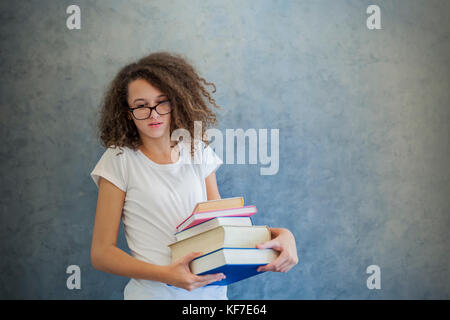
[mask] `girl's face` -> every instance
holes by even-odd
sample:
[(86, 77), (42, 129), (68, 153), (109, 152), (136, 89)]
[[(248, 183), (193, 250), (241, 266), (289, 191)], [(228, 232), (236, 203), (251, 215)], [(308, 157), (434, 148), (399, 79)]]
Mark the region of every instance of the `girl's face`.
[[(143, 79), (136, 79), (129, 84), (128, 89), (128, 104), (130, 108), (135, 108), (143, 106), (153, 107), (162, 102), (158, 107), (158, 111), (161, 113), (169, 111), (170, 103), (163, 101), (168, 101), (168, 97), (150, 84), (150, 83)], [(134, 113), (137, 119), (129, 112), (128, 117), (133, 120), (141, 136), (143, 135), (150, 138), (158, 138), (170, 134), (170, 122), (171, 118), (170, 113), (162, 115), (158, 114), (154, 108), (151, 112), (151, 116), (147, 119), (139, 120), (138, 119), (145, 118), (147, 109), (142, 108), (134, 110)], [(161, 123), (157, 125), (150, 125), (155, 123)]]

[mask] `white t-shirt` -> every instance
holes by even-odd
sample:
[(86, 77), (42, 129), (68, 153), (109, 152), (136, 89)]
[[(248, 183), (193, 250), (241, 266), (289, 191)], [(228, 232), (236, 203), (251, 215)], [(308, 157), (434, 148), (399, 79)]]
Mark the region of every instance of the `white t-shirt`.
[[(126, 239), (132, 255), (139, 260), (158, 265), (171, 265), (171, 253), (168, 245), (176, 241), (174, 234), (176, 230), (176, 226), (189, 216), (197, 202), (207, 201), (205, 178), (218, 168), (223, 162), (211, 148), (199, 140), (193, 161), (190, 157), (190, 146), (180, 142), (180, 157), (176, 163), (166, 164), (157, 164), (150, 159), (140, 150), (135, 151), (131, 148), (121, 147), (122, 151), (117, 147), (108, 147), (90, 174), (97, 186), (100, 176), (108, 180), (126, 193), (122, 217)], [(165, 284), (161, 282), (139, 279), (130, 279), (124, 290), (124, 299), (227, 299), (227, 286), (206, 286), (190, 291)]]

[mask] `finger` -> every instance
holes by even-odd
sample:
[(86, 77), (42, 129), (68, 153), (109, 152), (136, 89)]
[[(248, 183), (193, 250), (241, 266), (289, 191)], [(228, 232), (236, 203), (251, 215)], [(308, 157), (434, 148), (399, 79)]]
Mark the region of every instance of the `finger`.
[(296, 265), (296, 263), (292, 261), (287, 261), (289, 262), (285, 265), (280, 267), (280, 272), (287, 272), (291, 269)]
[(201, 256), (204, 253), (200, 252), (191, 252), (178, 260), (178, 262), (182, 263), (187, 264), (197, 257)]
[(195, 281), (200, 283), (203, 282), (217, 281), (218, 279), (222, 279), (226, 276), (222, 273), (217, 273), (215, 274), (209, 274), (195, 277)]
[(219, 281), (227, 277), (223, 274), (210, 274), (212, 275), (199, 276), (200, 279), (195, 283), (195, 287), (199, 288), (214, 282)]
[(287, 266), (281, 269), (280, 272), (284, 272), (285, 273), (289, 271), (291, 268), (292, 270), (293, 265), (291, 266)]
[(293, 259), (287, 255), (284, 258), (284, 260), (279, 262), (275, 268), (275, 271), (278, 272), (286, 272), (292, 268), (295, 264), (293, 261)]
[(281, 253), (275, 260), (268, 264), (260, 267), (256, 270), (258, 271), (274, 271), (284, 262), (286, 258), (286, 254), (285, 252), (281, 252)]
[(269, 264), (262, 266), (258, 267), (257, 271), (260, 272), (273, 271), (274, 269), (274, 265), (273, 263), (269, 263)]
[(291, 268), (297, 264), (298, 258), (293, 257), (287, 254), (285, 255), (284, 261), (279, 264), (276, 271), (281, 272), (286, 272), (290, 270)]
[(274, 271), (275, 265), (276, 260), (268, 264), (261, 266), (256, 270), (260, 272), (270, 271)]
[(218, 277), (214, 279), (213, 279), (203, 282), (201, 286), (204, 286), (209, 284), (212, 283), (220, 281), (226, 278), (226, 277), (227, 276), (223, 275)]
[(267, 241), (263, 243), (255, 245), (259, 249), (265, 249), (270, 248), (274, 249), (278, 251), (281, 251), (282, 249), (280, 244), (278, 240), (276, 239), (272, 239), (274, 240)]
[(277, 271), (279, 272), (283, 272), (288, 271), (285, 269), (291, 269), (289, 268), (293, 265), (292, 264), (289, 260), (284, 261), (286, 262), (280, 264), (278, 267)]
[(268, 271), (268, 268), (265, 266), (261, 266), (257, 268), (257, 272), (264, 272)]

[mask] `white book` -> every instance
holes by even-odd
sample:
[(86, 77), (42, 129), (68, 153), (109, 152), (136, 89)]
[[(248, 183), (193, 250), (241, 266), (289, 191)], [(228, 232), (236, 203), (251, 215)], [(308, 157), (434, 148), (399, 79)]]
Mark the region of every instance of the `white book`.
[(172, 263), (178, 260), (191, 252), (202, 252), (205, 254), (224, 247), (243, 248), (255, 248), (257, 244), (263, 243), (271, 239), (271, 234), (270, 229), (266, 226), (220, 226), (192, 237), (179, 241), (173, 243), (169, 245), (172, 256)]
[(192, 227), (176, 233), (174, 234), (177, 242), (188, 238), (215, 228), (219, 226), (252, 226), (252, 221), (250, 217), (217, 217), (206, 221)]

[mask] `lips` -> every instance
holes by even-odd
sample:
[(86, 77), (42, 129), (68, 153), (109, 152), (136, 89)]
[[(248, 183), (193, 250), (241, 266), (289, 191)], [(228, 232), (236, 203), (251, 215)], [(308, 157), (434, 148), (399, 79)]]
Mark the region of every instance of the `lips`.
[(153, 123), (148, 124), (151, 126), (162, 124), (162, 122), (155, 122)]

